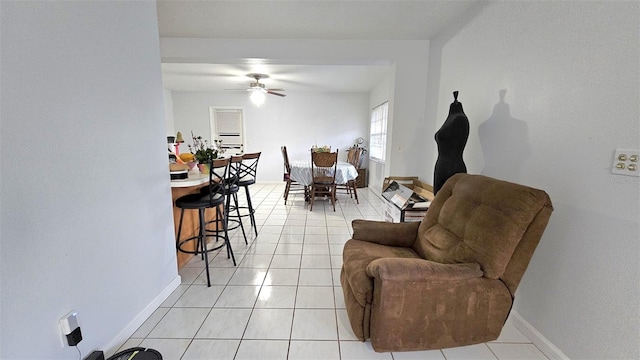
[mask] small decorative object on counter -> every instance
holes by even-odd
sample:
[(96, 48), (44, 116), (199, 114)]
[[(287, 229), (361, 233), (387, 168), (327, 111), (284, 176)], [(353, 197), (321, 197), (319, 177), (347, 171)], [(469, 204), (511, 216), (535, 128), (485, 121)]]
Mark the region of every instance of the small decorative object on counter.
[(170, 179), (173, 180), (183, 180), (188, 178), (188, 165), (184, 164), (172, 163), (169, 164), (170, 175)]
[(209, 163), (198, 163), (197, 165), (199, 170), (201, 174), (208, 174), (210, 171), (210, 167)]
[(178, 157), (189, 166), (189, 170), (190, 170), (194, 169), (197, 164), (197, 162), (195, 158), (195, 155), (189, 152), (184, 152), (186, 153), (180, 153)]
[(181, 132), (177, 132), (174, 147), (176, 156), (177, 155), (179, 155), (179, 148), (180, 144), (184, 142)]
[(194, 154), (195, 159), (201, 164), (206, 163), (210, 163), (214, 159), (218, 158), (218, 152), (216, 148), (209, 146), (208, 141), (200, 136), (195, 136), (192, 131), (193, 145), (189, 144), (190, 153)]
[(196, 136), (191, 132), (193, 143), (188, 145), (191, 154), (193, 154), (194, 158), (198, 163), (199, 168), (201, 173), (208, 173), (208, 165), (215, 159), (219, 158), (225, 151), (221, 148), (222, 144), (222, 140), (214, 140), (214, 145), (212, 146), (209, 145), (207, 140), (202, 138), (201, 136)]

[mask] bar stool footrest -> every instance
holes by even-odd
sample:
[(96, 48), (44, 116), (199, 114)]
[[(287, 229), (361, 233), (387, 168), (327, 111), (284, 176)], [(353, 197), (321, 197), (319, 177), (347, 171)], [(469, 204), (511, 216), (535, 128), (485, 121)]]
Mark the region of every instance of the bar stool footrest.
[[(177, 250), (184, 253), (197, 255), (203, 253), (199, 248), (198, 244), (196, 244), (197, 250), (193, 251), (194, 250), (187, 250), (182, 248), (183, 245), (191, 241), (198, 240), (200, 236), (194, 236), (183, 240), (179, 242), (177, 246)], [(225, 239), (223, 235), (215, 234), (209, 234), (204, 236), (207, 238), (217, 238), (216, 243), (219, 239), (223, 239), (222, 244), (213, 248), (209, 248), (207, 245), (207, 252), (215, 251), (220, 249), (226, 245)]]

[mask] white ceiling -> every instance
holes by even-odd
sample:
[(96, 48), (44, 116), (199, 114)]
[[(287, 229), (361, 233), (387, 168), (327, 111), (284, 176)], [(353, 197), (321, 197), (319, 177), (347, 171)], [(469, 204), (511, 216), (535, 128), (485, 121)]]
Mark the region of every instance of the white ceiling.
[[(366, 40), (427, 40), (432, 38), (477, 0), (418, 0), (414, 1), (394, 0), (352, 0), (348, 1), (328, 0), (279, 0), (275, 1), (229, 0), (179, 1), (157, 0), (159, 31), (161, 37), (183, 37), (233, 39), (283, 39)], [(216, 91), (247, 86), (253, 81), (245, 75), (255, 71), (272, 76), (262, 81), (267, 87), (283, 88), (287, 91), (368, 92), (389, 70), (389, 66), (379, 65), (364, 66), (283, 64), (270, 64), (267, 58), (260, 69), (249, 58), (241, 63), (227, 64), (202, 64), (162, 63), (163, 83), (167, 89), (179, 91)]]
[[(271, 64), (262, 66), (260, 73), (268, 74), (270, 78), (259, 80), (268, 88), (276, 88), (285, 89), (283, 93), (316, 91), (321, 92), (367, 92), (375, 86), (385, 75), (389, 70), (389, 66), (369, 66), (305, 65), (277, 65)], [(169, 89), (177, 91), (215, 91), (231, 89), (243, 89), (256, 80), (245, 75), (257, 71), (255, 66), (244, 64), (198, 64), (162, 63), (162, 69), (164, 86)]]

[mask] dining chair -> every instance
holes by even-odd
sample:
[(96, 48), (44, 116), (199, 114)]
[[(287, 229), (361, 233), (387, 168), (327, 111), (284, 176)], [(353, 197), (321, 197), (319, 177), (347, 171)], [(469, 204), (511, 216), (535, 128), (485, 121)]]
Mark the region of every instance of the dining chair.
[[(351, 198), (355, 198), (357, 205), (359, 202), (357, 192), (357, 178), (352, 180), (348, 180), (345, 184), (337, 184), (337, 190), (345, 190), (347, 194), (349, 194)], [(362, 148), (354, 147), (349, 149), (347, 155), (347, 162), (352, 165), (358, 170), (360, 166), (360, 159), (362, 151)]]
[(312, 211), (315, 197), (321, 195), (329, 195), (335, 212), (336, 190), (336, 181), (335, 181), (337, 169), (338, 150), (335, 152), (312, 152), (311, 155), (312, 160), (311, 163), (312, 177), (313, 181), (311, 185), (310, 206), (310, 211)]
[(295, 192), (304, 191), (305, 198), (307, 196), (308, 188), (307, 186), (299, 183), (291, 178), (291, 167), (289, 162), (287, 150), (286, 146), (281, 146), (281, 150), (284, 162), (285, 170), (284, 176), (284, 180), (286, 183), (284, 193), (284, 201), (286, 206), (288, 197), (291, 192)]

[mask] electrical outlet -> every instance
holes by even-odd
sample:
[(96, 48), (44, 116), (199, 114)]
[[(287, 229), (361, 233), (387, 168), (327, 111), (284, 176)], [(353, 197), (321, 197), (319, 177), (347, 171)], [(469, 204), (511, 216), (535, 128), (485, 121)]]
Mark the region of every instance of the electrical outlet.
[(59, 326), (62, 337), (63, 346), (74, 346), (83, 339), (82, 337), (77, 317), (77, 311), (72, 311), (59, 320)]
[(77, 311), (72, 311), (66, 315), (62, 318), (61, 318), (59, 322), (62, 335), (67, 335), (71, 333), (74, 329), (78, 327)]
[(640, 176), (640, 150), (621, 149), (617, 149), (614, 156), (611, 173), (615, 174), (631, 176)]

